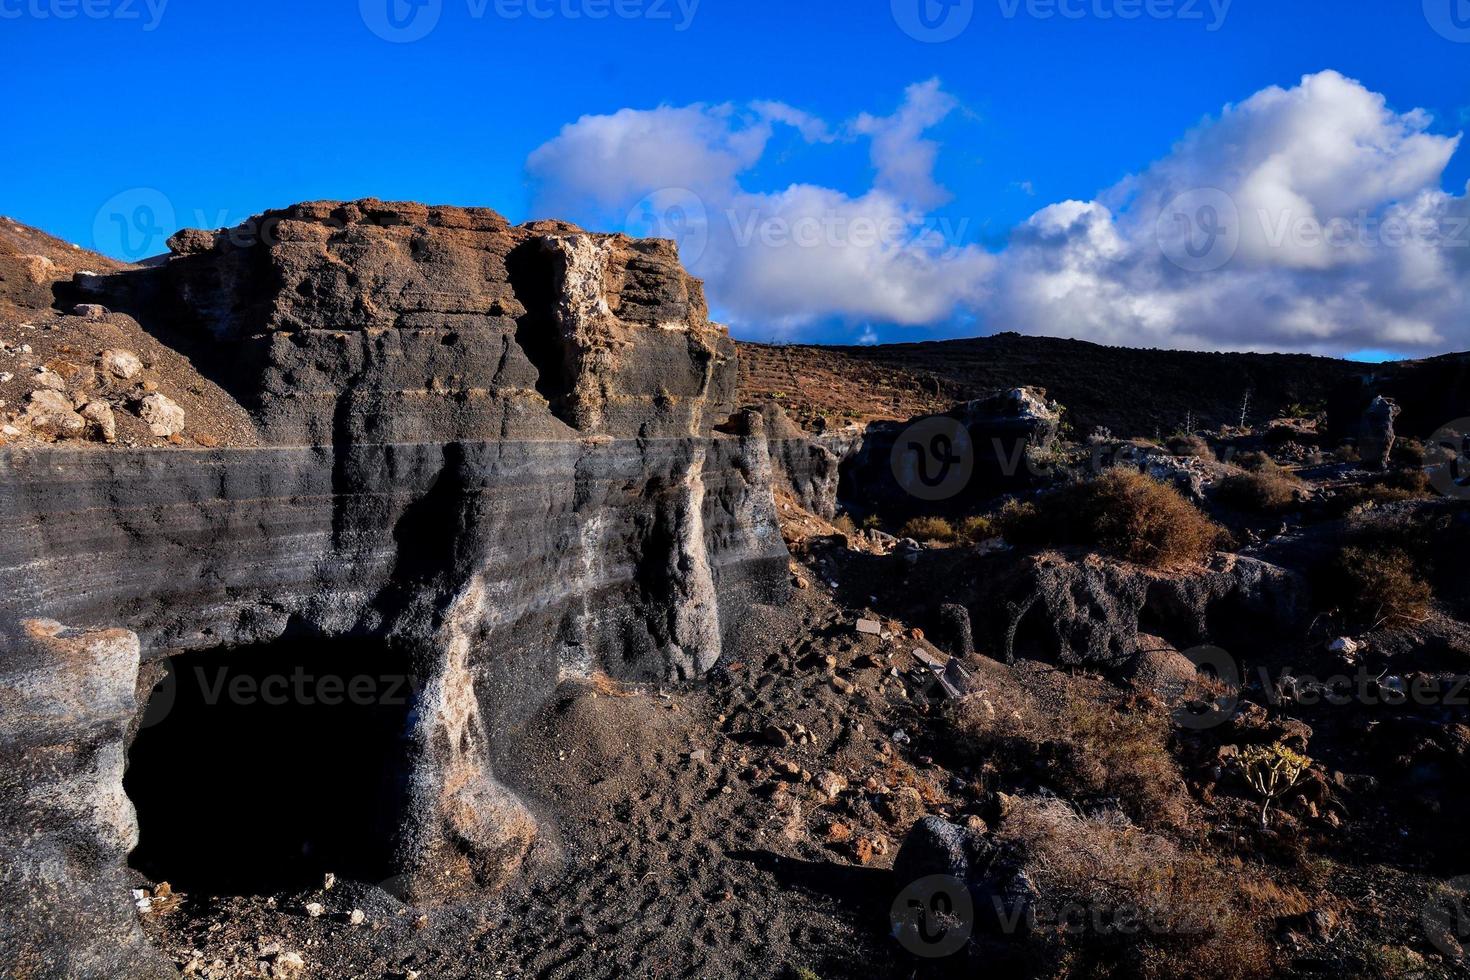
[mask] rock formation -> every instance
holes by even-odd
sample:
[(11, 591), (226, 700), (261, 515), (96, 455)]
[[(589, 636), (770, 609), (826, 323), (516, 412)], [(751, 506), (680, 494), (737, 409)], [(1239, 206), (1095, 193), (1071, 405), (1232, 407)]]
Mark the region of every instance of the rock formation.
[[(419, 684), (409, 724), (411, 808), (394, 841), (404, 888), (427, 901), (497, 884), (514, 871), (537, 835), (532, 813), (495, 775), (508, 735), (569, 673), (651, 680), (694, 678), (712, 666), (750, 604), (782, 599), (787, 557), (774, 517), (768, 444), (759, 413), (734, 414), (735, 348), (723, 329), (709, 322), (700, 284), (682, 272), (672, 243), (596, 235), (553, 221), (513, 227), (493, 211), (363, 202), (295, 205), (225, 231), (176, 235), (169, 258), (155, 266), (78, 280), (73, 287), (189, 354), (204, 376), (249, 412), (255, 436), (226, 445), (97, 448), (65, 443), (0, 448), (0, 510), (9, 531), (0, 544), (0, 626), (8, 684), (40, 705), (66, 699), (66, 685), (109, 683), (110, 699), (83, 712), (50, 712), (49, 744), (87, 744), (95, 755), (84, 764), (30, 772), (30, 796), (108, 799), (107, 816), (58, 814), (57, 836), (87, 849), (88, 860), (60, 861), (23, 841), (9, 842), (3, 900), (40, 887), (88, 896), (98, 943), (59, 923), (40, 945), (94, 951), (72, 976), (141, 975), (108, 930), (125, 932), (133, 912), (113, 881), (130, 845), (120, 779), (132, 690), (119, 679), (138, 664), (109, 653), (106, 677), (33, 636), (99, 636), (141, 662), (146, 679), (172, 654), (305, 636), (374, 638), (409, 657)], [(144, 417), (157, 435), (177, 436), (187, 424), (173, 401), (155, 399)], [(0, 735), (9, 746), (36, 736), (25, 712), (4, 712)], [(0, 825), (25, 827), (36, 804), (7, 793)], [(67, 404), (40, 407), (64, 426), (89, 423)], [(134, 364), (111, 350), (106, 370), (125, 378)]]

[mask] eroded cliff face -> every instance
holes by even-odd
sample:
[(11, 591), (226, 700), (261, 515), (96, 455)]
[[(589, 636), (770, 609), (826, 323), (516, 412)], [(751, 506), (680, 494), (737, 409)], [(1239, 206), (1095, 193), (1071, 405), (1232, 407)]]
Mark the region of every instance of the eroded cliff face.
[[(6, 634), (4, 664), (30, 690), (65, 682), (56, 664), (36, 650), (28, 619), (136, 636), (137, 661), (112, 671), (141, 673), (141, 698), (176, 653), (267, 642), (282, 636), (375, 637), (410, 656), (418, 684), (409, 726), (411, 809), (394, 842), (403, 889), (428, 900), (493, 886), (514, 872), (538, 837), (535, 816), (494, 774), (511, 732), (568, 673), (659, 680), (695, 677), (712, 666), (752, 602), (782, 599), (787, 555), (772, 510), (770, 453), (759, 413), (732, 413), (736, 354), (725, 330), (708, 322), (700, 285), (681, 270), (672, 243), (588, 234), (559, 222), (513, 227), (491, 211), (361, 202), (302, 204), (221, 233), (181, 232), (164, 264), (79, 281), (77, 294), (131, 316), (148, 332), (187, 353), (204, 376), (250, 412), (257, 435), (213, 448), (34, 445), (0, 447), (0, 507), (9, 533), (0, 542), (0, 630)], [(111, 842), (77, 866), (35, 872), (93, 892), (123, 934), (133, 913), (115, 881), (125, 847)], [(24, 782), (120, 793), (119, 767), (95, 768), (64, 786), (53, 768), (17, 757)], [(55, 751), (118, 721), (112, 705), (87, 709), (46, 731)], [(118, 945), (87, 968), (88, 937), (60, 931), (53, 938), (75, 949), (70, 975), (112, 975)], [(10, 794), (0, 823), (25, 826), (37, 803)], [(35, 877), (16, 866), (5, 876), (7, 892)], [(121, 760), (122, 736), (103, 740)]]

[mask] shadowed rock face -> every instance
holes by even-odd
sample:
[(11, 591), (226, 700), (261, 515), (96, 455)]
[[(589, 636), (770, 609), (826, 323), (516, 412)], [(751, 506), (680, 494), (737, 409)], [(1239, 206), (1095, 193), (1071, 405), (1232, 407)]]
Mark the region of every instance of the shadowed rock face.
[[(602, 670), (620, 678), (693, 678), (712, 666), (750, 603), (783, 597), (786, 555), (773, 514), (769, 449), (759, 413), (733, 415), (734, 347), (723, 329), (708, 322), (700, 284), (683, 273), (671, 243), (587, 234), (559, 222), (513, 227), (491, 211), (362, 202), (297, 205), (226, 232), (177, 235), (168, 262), (88, 283), (90, 293), (190, 354), (196, 365), (250, 411), (260, 433), (255, 444), (205, 449), (0, 449), (0, 509), (9, 532), (0, 543), (0, 629), (9, 634), (2, 665), (43, 695), (67, 676), (19, 623), (38, 618), (133, 638), (129, 665), (150, 686), (169, 654), (300, 636), (373, 636), (409, 655), (418, 684), (410, 722), (410, 812), (394, 844), (405, 887), (423, 900), (496, 885), (513, 873), (537, 837), (535, 819), (494, 774), (509, 733), (567, 675)], [(43, 736), (58, 751), (97, 731), (118, 764), (63, 778), (37, 765), (28, 777), (59, 792), (121, 793), (122, 709), (109, 702), (52, 725)], [(93, 895), (142, 950), (125, 896), (111, 884), (127, 847), (114, 842), (80, 865), (31, 871)], [(88, 937), (58, 932), (52, 941), (78, 949), (71, 976), (113, 975), (118, 944), (87, 966)], [(23, 826), (31, 803), (7, 795), (0, 825)], [(2, 888), (7, 892), (35, 876), (13, 864)], [(16, 715), (5, 713), (0, 735), (13, 735)]]

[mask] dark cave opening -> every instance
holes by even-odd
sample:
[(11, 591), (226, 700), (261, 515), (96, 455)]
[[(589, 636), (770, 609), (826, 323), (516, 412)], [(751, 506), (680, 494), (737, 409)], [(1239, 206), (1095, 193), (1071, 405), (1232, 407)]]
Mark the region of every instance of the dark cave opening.
[(141, 839), (129, 863), (155, 881), (167, 880), (177, 888), (203, 894), (265, 894), (315, 885), (328, 870), (347, 879), (376, 882), (392, 876), (394, 850), (407, 808), (409, 750), (407, 728), (415, 684), (407, 659), (374, 642), (296, 638), (253, 647), (185, 654), (169, 662), (169, 677), (156, 687), (130, 752), (124, 786), (137, 811)]

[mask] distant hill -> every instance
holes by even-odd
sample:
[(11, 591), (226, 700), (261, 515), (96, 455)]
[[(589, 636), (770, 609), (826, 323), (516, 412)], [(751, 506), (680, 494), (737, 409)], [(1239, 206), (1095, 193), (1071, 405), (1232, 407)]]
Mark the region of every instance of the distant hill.
[(1261, 423), (1284, 413), (1290, 406), (1325, 407), (1330, 393), (1345, 382), (1374, 373), (1376, 366), (1311, 355), (1220, 353), (1110, 347), (1080, 341), (1005, 333), (983, 338), (861, 347), (779, 346), (740, 343), (742, 400), (755, 403), (778, 397), (796, 419), (808, 422), (824, 416), (830, 424), (879, 418), (906, 418), (1001, 389), (1025, 385), (1041, 387), (1068, 409), (1068, 419), (1080, 436), (1101, 425), (1120, 435), (1169, 435), (1191, 419), (1197, 428), (1238, 424), (1248, 392), (1247, 422)]

